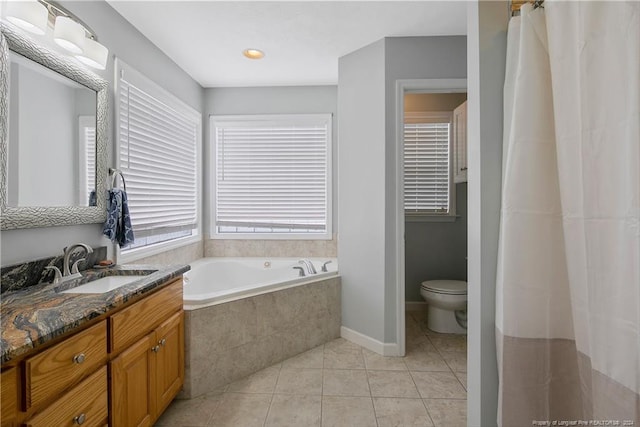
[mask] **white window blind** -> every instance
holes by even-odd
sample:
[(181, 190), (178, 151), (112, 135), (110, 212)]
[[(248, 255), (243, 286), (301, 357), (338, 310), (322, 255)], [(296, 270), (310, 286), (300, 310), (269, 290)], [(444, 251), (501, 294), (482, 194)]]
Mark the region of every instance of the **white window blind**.
[(328, 233), (329, 224), (331, 115), (327, 114), (306, 115), (212, 117), (212, 134), (215, 139), (215, 225), (217, 233)]
[(95, 150), (96, 144), (96, 121), (95, 116), (79, 116), (79, 128), (80, 156), (79, 154), (81, 175), (80, 178), (80, 205), (89, 204), (93, 201), (91, 197), (95, 190), (96, 158)]
[(451, 113), (406, 113), (404, 128), (404, 206), (406, 214), (448, 214), (450, 210), (450, 155)]
[[(178, 100), (172, 105), (165, 100), (161, 101), (150, 91), (142, 88), (128, 79), (128, 74), (122, 70), (118, 84), (118, 112), (119, 166), (125, 177), (131, 219), (136, 241), (132, 247), (149, 244), (191, 234), (191, 230), (197, 228), (198, 216), (198, 134), (200, 130), (200, 115), (194, 111), (185, 111)], [(165, 236), (163, 240), (149, 236)], [(139, 74), (133, 74), (140, 80)]]

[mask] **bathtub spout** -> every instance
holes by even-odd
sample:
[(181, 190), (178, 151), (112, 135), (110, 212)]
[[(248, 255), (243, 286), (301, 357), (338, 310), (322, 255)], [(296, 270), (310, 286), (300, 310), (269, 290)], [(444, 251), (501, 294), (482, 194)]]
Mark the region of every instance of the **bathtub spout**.
[(302, 267), (294, 266), (293, 269), (295, 269), (299, 270), (299, 277), (305, 277), (305, 273), (303, 268)]
[(307, 271), (307, 274), (311, 275), (312, 274), (317, 274), (317, 272), (313, 264), (310, 260), (306, 259), (302, 259), (297, 263), (304, 265)]

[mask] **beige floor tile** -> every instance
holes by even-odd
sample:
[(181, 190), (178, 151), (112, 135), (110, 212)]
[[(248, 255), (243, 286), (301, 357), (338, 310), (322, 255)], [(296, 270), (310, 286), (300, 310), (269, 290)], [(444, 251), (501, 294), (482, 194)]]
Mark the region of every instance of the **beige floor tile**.
[(412, 371), (437, 371), (450, 372), (450, 368), (440, 354), (436, 351), (413, 351), (404, 356), (404, 361), (408, 369)]
[(431, 419), (425, 407), (425, 405), (421, 399), (391, 398), (374, 398), (373, 401), (377, 419), (378, 427), (414, 427), (433, 426)]
[(244, 379), (235, 382), (229, 385), (227, 391), (231, 392), (250, 393), (273, 393), (277, 382), (280, 371), (280, 364), (275, 365), (264, 369)]
[(418, 391), (408, 371), (367, 371), (371, 393), (375, 397), (392, 397), (415, 398), (420, 397)]
[(322, 394), (325, 396), (371, 396), (366, 370), (342, 370), (324, 369)]
[(434, 399), (425, 399), (425, 403), (435, 426), (450, 427), (466, 427), (467, 423), (467, 404), (466, 400)]
[(452, 371), (457, 372), (467, 372), (467, 356), (466, 352), (444, 352), (444, 351), (440, 353), (444, 359), (449, 367), (450, 367)]
[(173, 427), (187, 424), (194, 426), (206, 426), (212, 415), (218, 407), (223, 398), (223, 394), (219, 393), (212, 393), (192, 399), (180, 400), (174, 400), (155, 424), (157, 426), (169, 426)]
[(225, 393), (223, 399), (209, 422), (209, 426), (222, 427), (232, 427), (241, 426), (246, 427), (259, 426), (263, 426), (268, 413), (273, 394), (251, 394)]
[(413, 378), (422, 398), (447, 399), (466, 399), (466, 391), (462, 386), (455, 375), (451, 372), (433, 372), (411, 371), (411, 375)]
[(273, 399), (265, 425), (267, 427), (312, 427), (321, 425), (321, 396), (280, 395), (276, 394)]
[(445, 352), (467, 352), (467, 336), (459, 334), (438, 334), (433, 332), (428, 335), (430, 342), (435, 346), (438, 351)]
[(288, 359), (282, 363), (282, 367), (286, 369), (299, 368), (316, 368), (320, 369), (323, 368), (324, 351), (324, 347), (325, 346), (321, 345), (315, 348)]
[(375, 370), (407, 370), (407, 367), (402, 357), (388, 357), (382, 356), (378, 354), (367, 349), (363, 349), (362, 351), (365, 363), (366, 369)]
[(322, 382), (323, 372), (319, 369), (281, 369), (275, 389), (275, 393), (284, 394), (309, 395), (321, 395), (322, 391)]
[(467, 387), (467, 372), (455, 372), (455, 374), (458, 379), (462, 384), (466, 391)]
[(363, 397), (323, 396), (322, 405), (322, 427), (363, 427), (376, 426), (376, 419), (373, 405), (370, 397)]
[(348, 352), (360, 352), (361, 348), (360, 346), (347, 340), (343, 338), (338, 338), (325, 344), (324, 347), (325, 350), (329, 350), (333, 352), (337, 352), (341, 353)]
[(324, 369), (365, 369), (365, 364), (361, 349), (353, 350), (344, 346), (340, 348), (328, 348), (325, 344), (324, 357)]
[(423, 353), (423, 352), (430, 353), (436, 353), (438, 352), (429, 339), (426, 335), (420, 338), (411, 340), (407, 339), (406, 344), (406, 354), (418, 352)]

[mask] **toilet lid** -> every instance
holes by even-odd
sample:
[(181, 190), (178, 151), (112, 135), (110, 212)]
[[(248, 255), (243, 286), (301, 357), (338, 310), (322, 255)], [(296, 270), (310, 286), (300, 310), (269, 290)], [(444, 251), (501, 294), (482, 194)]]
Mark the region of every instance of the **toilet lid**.
[(445, 294), (454, 294), (459, 295), (467, 293), (467, 281), (447, 280), (432, 280), (428, 281), (422, 282), (421, 288), (427, 290), (434, 292)]

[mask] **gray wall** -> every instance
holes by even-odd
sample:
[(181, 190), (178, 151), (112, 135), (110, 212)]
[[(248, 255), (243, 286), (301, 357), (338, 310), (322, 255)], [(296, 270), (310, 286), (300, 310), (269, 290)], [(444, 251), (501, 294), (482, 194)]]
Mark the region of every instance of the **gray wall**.
[(340, 58), (339, 63), (338, 106), (340, 115), (339, 138), (339, 221), (338, 255), (343, 283), (343, 326), (383, 343), (394, 344), (398, 342), (396, 334), (396, 282), (397, 266), (396, 255), (399, 238), (396, 228), (396, 169), (398, 162), (396, 155), (396, 83), (397, 79), (441, 79), (466, 77), (466, 37), (412, 37), (408, 38), (387, 38)]
[(381, 342), (385, 341), (384, 331), (385, 315), (384, 309), (385, 239), (385, 74), (385, 41), (381, 40), (339, 59), (338, 110), (340, 115), (338, 157), (339, 188), (338, 193), (339, 206), (338, 253), (340, 271), (342, 278), (342, 320), (343, 326)]
[[(121, 59), (197, 110), (202, 111), (204, 89), (106, 3), (102, 0), (80, 1), (64, 1), (60, 3), (76, 15), (95, 31), (100, 42), (109, 48), (110, 57), (106, 70), (96, 73), (109, 81), (110, 91), (109, 145), (111, 154), (108, 165), (113, 165), (113, 109), (114, 55)], [(109, 241), (101, 235), (102, 224), (17, 230), (6, 230), (1, 232), (1, 242), (0, 265), (6, 265), (60, 253), (63, 247), (79, 241), (95, 246), (110, 245)]]
[(458, 218), (453, 222), (405, 222), (405, 301), (424, 302), (420, 294), (420, 286), (422, 281), (440, 279), (467, 280), (467, 207), (467, 183), (456, 184), (456, 206)]
[(501, 192), (503, 109), (503, 91), (506, 50), (506, 32), (509, 19), (509, 9), (506, 2), (500, 1), (468, 2), (468, 192), (468, 210), (469, 214), (468, 233), (469, 272), (468, 285), (468, 358), (469, 362), (468, 379), (468, 407), (467, 420), (468, 426), (493, 426), (497, 425), (498, 383), (495, 332), (495, 291)]
[[(210, 88), (204, 90), (204, 112), (205, 118), (203, 125), (205, 130), (203, 141), (204, 155), (204, 212), (205, 226), (210, 216), (210, 209), (211, 201), (208, 197), (210, 193), (210, 175), (212, 168), (210, 164), (210, 136), (209, 115), (273, 114), (297, 114), (332, 113), (333, 163), (333, 231), (337, 230), (337, 169), (338, 137), (337, 129), (338, 125), (337, 108), (337, 86), (283, 86), (281, 87), (250, 87), (228, 88)], [(209, 229), (205, 235), (207, 239)]]

